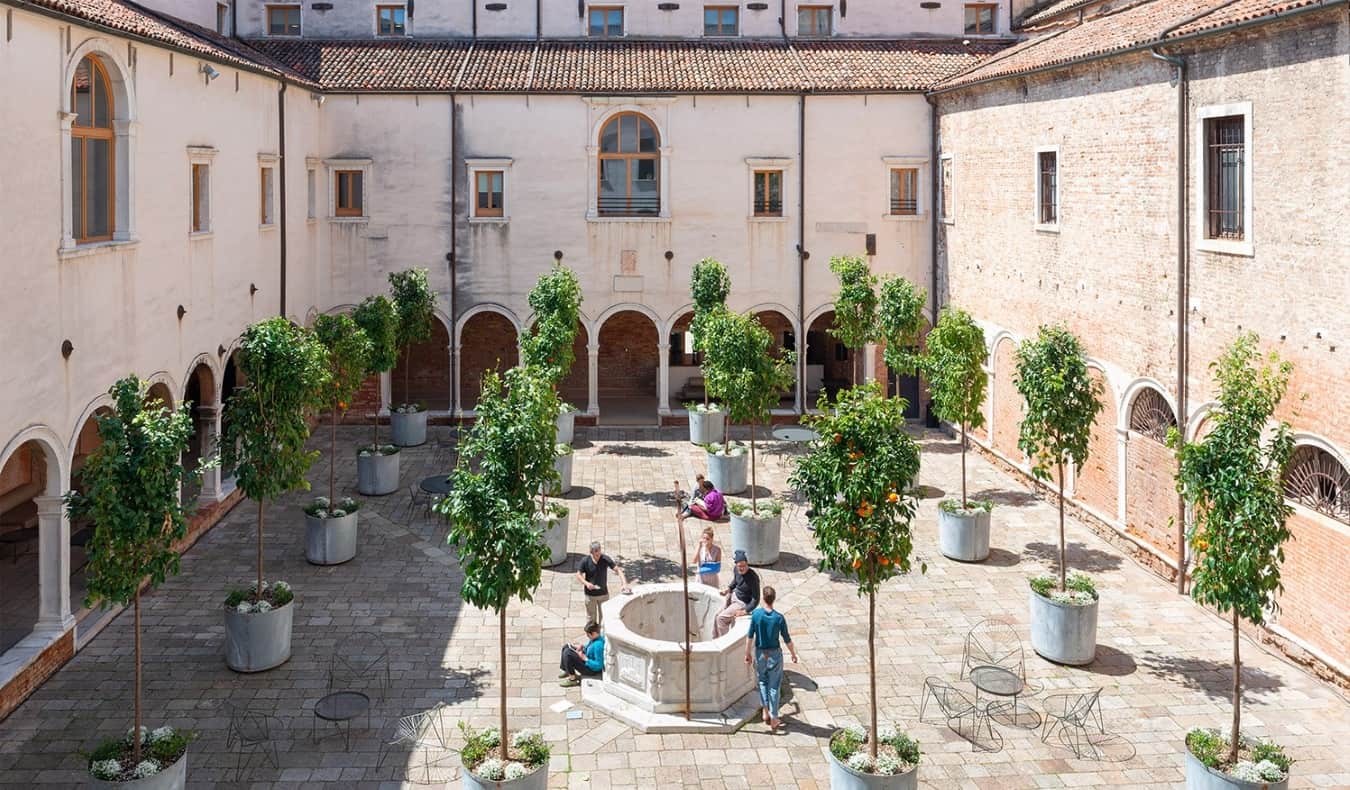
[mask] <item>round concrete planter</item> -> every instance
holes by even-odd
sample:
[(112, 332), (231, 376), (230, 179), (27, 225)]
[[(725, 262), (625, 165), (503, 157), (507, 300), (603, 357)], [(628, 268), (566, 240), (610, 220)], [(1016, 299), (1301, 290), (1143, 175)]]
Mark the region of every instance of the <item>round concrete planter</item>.
[(568, 556), (567, 545), (569, 525), (569, 515), (556, 516), (550, 519), (537, 514), (534, 522), (543, 535), (545, 542), (549, 549), (549, 560), (544, 564), (549, 567), (555, 566), (563, 562)]
[(281, 665), (290, 658), (294, 602), (267, 612), (243, 614), (231, 608), (225, 608), (225, 641), (227, 666), (236, 672), (247, 673), (265, 671)]
[(1077, 605), (1060, 603), (1030, 591), (1030, 612), (1032, 645), (1036, 653), (1052, 662), (1068, 665), (1085, 665), (1091, 663), (1095, 656), (1099, 599), (1087, 605)]
[(834, 790), (918, 790), (918, 765), (904, 773), (891, 775), (868, 774), (855, 771), (838, 760), (827, 748), (826, 754), (830, 762), (830, 787)]
[(121, 790), (182, 790), (186, 787), (187, 751), (175, 762), (154, 775), (146, 778), (120, 782), (108, 781), (89, 777), (88, 786), (94, 788), (117, 788)]
[(559, 492), (564, 494), (569, 493), (572, 489), (572, 478), (574, 453), (566, 453), (556, 456), (554, 466), (560, 477), (560, 485)]
[(1187, 748), (1185, 763), (1185, 790), (1288, 790), (1288, 779), (1276, 782), (1251, 782), (1238, 779), (1206, 766), (1191, 754)]
[(938, 520), (940, 553), (949, 558), (965, 562), (977, 562), (985, 560), (990, 552), (991, 513), (981, 509), (966, 511), (950, 512), (940, 507)]
[(690, 433), (690, 442), (696, 444), (708, 444), (723, 441), (725, 433), (725, 412), (719, 410), (715, 411), (700, 411), (696, 409), (687, 410)]
[(707, 476), (717, 490), (724, 494), (741, 494), (748, 488), (747, 481), (748, 463), (749, 457), (748, 452), (743, 452), (729, 456), (712, 453), (707, 453), (708, 472)]
[(358, 490), (362, 495), (371, 496), (387, 495), (399, 489), (399, 453), (388, 454), (374, 453), (367, 455), (358, 454), (357, 461)]
[(306, 543), (305, 554), (308, 562), (318, 565), (334, 565), (346, 562), (355, 557), (357, 548), (357, 531), (358, 513), (352, 512), (342, 517), (322, 519), (306, 514)]
[(423, 410), (418, 412), (404, 413), (390, 412), (392, 443), (397, 446), (404, 447), (420, 446), (426, 442), (427, 432), (428, 411)]
[(771, 515), (759, 517), (751, 516), (748, 512), (743, 515), (730, 514), (733, 554), (736, 549), (745, 551), (750, 565), (760, 566), (772, 564), (778, 560), (780, 552), (781, 530), (781, 515)]
[(526, 776), (515, 780), (504, 780), (498, 781), (483, 779), (476, 776), (461, 762), (462, 786), (465, 790), (546, 790), (548, 773), (547, 766), (541, 766)]
[(565, 411), (560, 411), (556, 419), (556, 437), (555, 441), (558, 443), (569, 444), (573, 441), (575, 426), (575, 410), (570, 409)]

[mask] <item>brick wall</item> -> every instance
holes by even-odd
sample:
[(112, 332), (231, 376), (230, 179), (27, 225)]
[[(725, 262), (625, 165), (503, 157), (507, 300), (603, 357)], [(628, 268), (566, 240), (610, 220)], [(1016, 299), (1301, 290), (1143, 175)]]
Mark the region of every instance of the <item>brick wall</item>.
[(1116, 469), (1118, 462), (1117, 437), (1117, 409), (1115, 403), (1115, 394), (1100, 370), (1091, 367), (1088, 374), (1103, 387), (1103, 407), (1092, 427), (1089, 445), (1089, 455), (1084, 465), (1078, 471), (1075, 479), (1074, 496), (1086, 504), (1096, 509), (1109, 518), (1114, 518), (1118, 509), (1118, 480)]
[(51, 675), (74, 656), (74, 631), (73, 627), (52, 643), (15, 677), (0, 689), (0, 720), (4, 719), (16, 708)]
[(994, 405), (994, 425), (992, 443), (994, 448), (1014, 462), (1021, 463), (1026, 457), (1016, 445), (1025, 408), (1024, 402), (1015, 385), (1015, 345), (1010, 339), (1002, 339), (994, 352), (994, 378), (998, 384)]
[[(434, 321), (431, 338), (423, 343), (413, 344), (407, 355), (400, 349), (399, 359), (391, 374), (392, 397), (395, 404), (407, 402), (420, 402), (431, 410), (447, 410), (450, 406), (450, 382), (449, 333), (439, 321)], [(410, 372), (406, 385), (405, 378)]]
[(584, 327), (580, 326), (573, 343), (573, 365), (570, 371), (559, 385), (559, 394), (563, 400), (582, 410), (588, 408), (588, 337)]
[(377, 374), (366, 378), (354, 395), (348, 411), (344, 417), (344, 422), (358, 422), (367, 421), (369, 416), (378, 412), (382, 405), (380, 386), (380, 378)]
[(490, 369), (506, 370), (518, 364), (519, 356), (517, 336), (513, 325), (505, 316), (492, 312), (483, 312), (472, 316), (464, 326), (461, 334), (460, 363), (460, 408), (469, 409), (474, 408), (481, 390), (483, 372)]
[(634, 397), (655, 398), (659, 363), (658, 330), (648, 317), (636, 311), (622, 311), (606, 320), (599, 333), (598, 384), (600, 397)]
[(1345, 665), (1350, 665), (1350, 608), (1339, 603), (1350, 600), (1350, 553), (1346, 551), (1350, 528), (1300, 506), (1288, 523), (1293, 538), (1284, 545), (1285, 561), (1282, 567), (1284, 590), (1277, 599), (1281, 609), (1275, 621), (1290, 632), (1326, 651)]
[(1178, 549), (1174, 520), (1178, 514), (1178, 497), (1175, 485), (1177, 466), (1174, 453), (1161, 443), (1150, 437), (1132, 431), (1129, 436), (1127, 451), (1126, 500), (1126, 530), (1159, 548), (1169, 557), (1175, 557)]

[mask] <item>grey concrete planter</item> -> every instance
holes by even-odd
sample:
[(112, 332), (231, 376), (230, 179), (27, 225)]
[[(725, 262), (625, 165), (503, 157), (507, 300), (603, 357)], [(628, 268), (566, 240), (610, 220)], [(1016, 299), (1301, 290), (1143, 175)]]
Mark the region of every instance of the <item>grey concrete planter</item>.
[(906, 773), (890, 775), (881, 775), (861, 773), (853, 770), (838, 760), (827, 747), (826, 753), (830, 763), (830, 786), (832, 790), (918, 790), (918, 765)]
[(747, 481), (748, 464), (749, 456), (748, 451), (726, 456), (707, 452), (708, 476), (717, 490), (724, 494), (741, 494), (748, 488)]
[(939, 545), (941, 553), (949, 558), (965, 562), (977, 562), (985, 560), (990, 552), (991, 513), (982, 509), (951, 513), (940, 507), (938, 519)]
[(387, 495), (399, 489), (400, 464), (399, 460), (400, 452), (389, 455), (374, 453), (362, 456), (358, 452), (357, 463), (358, 490), (362, 495), (371, 496)]
[(720, 410), (701, 412), (697, 409), (687, 409), (690, 433), (690, 442), (696, 444), (706, 444), (724, 441), (726, 412)]
[(559, 492), (564, 494), (569, 493), (572, 489), (572, 478), (574, 453), (566, 453), (556, 456), (554, 466), (560, 477), (560, 485)]
[(306, 514), (306, 532), (305, 555), (308, 562), (318, 565), (334, 565), (346, 562), (354, 558), (357, 550), (357, 538), (358, 512), (352, 512), (342, 517), (322, 519)]
[(466, 790), (546, 790), (548, 774), (547, 765), (541, 766), (531, 773), (519, 779), (507, 781), (497, 781), (484, 779), (474, 776), (470, 770), (461, 762), (462, 787)]
[(753, 517), (748, 514), (738, 515), (733, 513), (730, 517), (733, 552), (738, 549), (746, 551), (748, 564), (759, 566), (772, 564), (778, 560), (780, 552), (781, 532), (781, 516), (773, 515), (762, 517)]
[(1251, 782), (1231, 777), (1219, 771), (1207, 767), (1190, 753), (1187, 748), (1185, 762), (1185, 790), (1280, 790), (1288, 790), (1288, 778), (1278, 782)]
[(1085, 665), (1091, 663), (1095, 656), (1099, 599), (1087, 605), (1063, 604), (1029, 591), (1032, 646), (1037, 654), (1055, 663), (1070, 665)]
[(555, 566), (563, 562), (568, 556), (567, 545), (570, 514), (550, 519), (537, 514), (535, 521), (536, 527), (542, 532), (545, 542), (549, 549), (550, 555), (545, 565), (549, 567)]
[(242, 614), (231, 608), (225, 608), (225, 642), (227, 666), (234, 671), (245, 673), (265, 671), (281, 665), (290, 658), (294, 602), (267, 612)]
[(575, 420), (576, 410), (569, 410), (565, 411), (560, 411), (556, 419), (556, 437), (555, 441), (558, 443), (569, 444), (573, 441), (575, 428)]
[(409, 413), (390, 412), (392, 443), (397, 446), (404, 447), (418, 446), (426, 443), (428, 414), (426, 410)]
[(91, 788), (116, 788), (120, 790), (183, 790), (186, 786), (187, 754), (186, 750), (179, 760), (150, 777), (122, 782), (117, 782), (102, 780), (90, 776), (88, 782)]

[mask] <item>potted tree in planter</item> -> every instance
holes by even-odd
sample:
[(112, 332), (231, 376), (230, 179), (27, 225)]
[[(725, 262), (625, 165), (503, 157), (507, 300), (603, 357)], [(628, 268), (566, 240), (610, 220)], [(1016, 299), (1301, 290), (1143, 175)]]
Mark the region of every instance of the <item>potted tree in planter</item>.
[(404, 401), (390, 409), (392, 442), (397, 446), (404, 447), (421, 445), (426, 442), (428, 413), (422, 403), (412, 401), (410, 395), (411, 345), (430, 339), (436, 298), (428, 283), (427, 269), (411, 269), (400, 272), (390, 273), (388, 277), (397, 320), (397, 344), (402, 347), (405, 371)]
[(337, 499), (335, 482), (337, 425), (365, 376), (371, 352), (371, 343), (359, 326), (347, 315), (320, 315), (315, 319), (314, 330), (316, 339), (326, 350), (328, 382), (320, 396), (331, 411), (329, 477), (328, 496), (316, 498), (306, 509), (306, 559), (311, 563), (323, 565), (340, 564), (355, 557), (357, 546), (357, 526), (359, 503), (351, 498)]
[[(539, 278), (528, 297), (528, 302), (535, 315), (534, 333), (526, 337), (522, 345), (525, 365), (534, 369), (548, 380), (556, 393), (558, 384), (569, 374), (575, 361), (574, 346), (579, 322), (582, 296), (578, 280), (573, 271), (555, 262), (550, 271)], [(556, 442), (570, 445), (574, 435), (574, 422), (576, 410), (571, 404), (559, 403)]]
[(888, 276), (880, 281), (877, 312), (877, 327), (879, 336), (885, 345), (883, 357), (888, 367), (896, 373), (896, 393), (900, 392), (898, 378), (901, 373), (914, 373), (920, 371), (922, 359), (917, 350), (920, 340), (923, 322), (923, 308), (927, 297), (925, 291), (918, 289), (905, 278)]
[(1069, 462), (1081, 467), (1088, 457), (1091, 427), (1101, 408), (1101, 385), (1089, 376), (1086, 357), (1078, 338), (1062, 326), (1041, 326), (1036, 339), (1023, 342), (1017, 351), (1016, 386), (1026, 402), (1026, 413), (1020, 428), (1018, 446), (1032, 461), (1033, 476), (1048, 481), (1052, 467), (1056, 474), (1059, 514), (1059, 579), (1046, 574), (1032, 579), (1030, 598), (1032, 645), (1038, 654), (1057, 663), (1075, 665), (1090, 664), (1095, 655), (1099, 597), (1092, 579), (1084, 574), (1067, 574), (1064, 517), (1064, 468)]
[[(461, 756), (464, 788), (545, 788), (548, 750), (535, 734), (510, 733), (507, 720), (507, 607), (513, 598), (529, 601), (541, 580), (541, 566), (549, 554), (534, 521), (534, 496), (552, 471), (557, 400), (546, 380), (519, 366), (501, 374), (486, 372), (477, 409), (477, 419), (464, 441), (460, 464), (453, 473), (452, 492), (435, 506), (451, 523), (448, 542), (454, 547), (466, 576), (460, 592), (464, 600), (476, 607), (494, 610), (499, 617), (500, 724), (496, 731), (473, 735)], [(476, 472), (467, 459), (477, 459)]]
[(1285, 500), (1281, 477), (1294, 449), (1289, 425), (1282, 421), (1269, 426), (1286, 391), (1292, 367), (1274, 354), (1262, 360), (1256, 335), (1245, 332), (1212, 366), (1219, 391), (1219, 406), (1210, 414), (1212, 429), (1200, 442), (1184, 443), (1174, 427), (1168, 438), (1178, 457), (1177, 487), (1195, 513), (1187, 537), (1195, 558), (1191, 595), (1197, 602), (1231, 615), (1233, 659), (1232, 722), (1226, 738), (1216, 730), (1195, 728), (1186, 735), (1186, 786), (1192, 790), (1232, 788), (1287, 788), (1291, 761), (1277, 744), (1248, 739), (1241, 734), (1240, 618), (1261, 626), (1269, 609), (1277, 609), (1274, 598), (1281, 589), (1282, 544), (1291, 537), (1286, 522), (1292, 511)]
[[(730, 289), (730, 278), (723, 264), (712, 258), (704, 258), (693, 266), (691, 282), (691, 294), (694, 307), (694, 314), (690, 329), (693, 339), (693, 349), (707, 353), (707, 347), (703, 339), (705, 332), (704, 326), (711, 316), (726, 309), (726, 302)], [(705, 374), (704, 398), (701, 404), (694, 402), (684, 404), (688, 415), (691, 443), (705, 445), (724, 440), (726, 429), (726, 413), (714, 402), (710, 402)]]
[[(365, 375), (379, 376), (393, 368), (397, 360), (397, 317), (392, 303), (383, 294), (366, 298), (353, 312), (353, 319), (365, 334), (371, 345)], [(372, 443), (368, 446), (357, 446), (358, 491), (365, 496), (386, 495), (398, 490), (400, 471), (399, 448), (394, 444), (381, 445), (378, 440), (379, 413), (372, 420)]]
[[(708, 386), (722, 395), (731, 420), (750, 423), (749, 459), (750, 503), (737, 502), (730, 504), (733, 548), (745, 550), (751, 565), (768, 565), (777, 561), (780, 547), (782, 503), (776, 500), (759, 502), (756, 487), (756, 424), (769, 421), (772, 406), (793, 381), (795, 358), (790, 351), (776, 359), (771, 353), (773, 336), (755, 317), (722, 310), (710, 314), (702, 329), (709, 344), (706, 361)], [(716, 455), (709, 454), (710, 476), (716, 485), (717, 477), (711, 472)]]
[(918, 446), (906, 433), (903, 401), (884, 397), (876, 382), (842, 391), (821, 413), (804, 418), (822, 437), (813, 443), (811, 452), (800, 460), (790, 479), (793, 486), (802, 491), (815, 513), (812, 519), (822, 568), (856, 580), (859, 594), (868, 599), (869, 693), (869, 728), (853, 727), (835, 731), (830, 743), (831, 785), (836, 790), (872, 788), (917, 788), (918, 744), (893, 726), (878, 723), (876, 680), (876, 597), (883, 582), (910, 569), (913, 546), (912, 523), (918, 504), (909, 493), (918, 477), (920, 463)]
[(878, 278), (870, 272), (866, 259), (860, 256), (836, 256), (830, 259), (830, 270), (837, 276), (840, 286), (835, 298), (834, 325), (828, 332), (854, 352), (850, 367), (852, 385), (857, 386), (862, 379), (862, 356), (866, 345), (878, 339), (879, 329), (877, 319), (878, 298), (876, 292)]
[(308, 488), (306, 474), (317, 455), (304, 447), (309, 436), (307, 413), (322, 406), (321, 396), (328, 379), (325, 351), (310, 332), (279, 317), (253, 324), (245, 330), (240, 347), (240, 368), (246, 384), (237, 389), (226, 404), (228, 420), (222, 443), (224, 464), (236, 470), (239, 488), (257, 504), (256, 581), (250, 588), (232, 590), (225, 600), (225, 641), (227, 666), (238, 672), (257, 672), (277, 667), (290, 658), (294, 594), (286, 582), (265, 583), (263, 560), (265, 503), (293, 490)]
[(67, 494), (69, 516), (93, 521), (95, 533), (87, 547), (89, 561), (86, 569), (89, 605), (133, 606), (134, 651), (133, 726), (126, 736), (102, 742), (88, 757), (92, 785), (159, 790), (186, 787), (187, 747), (193, 734), (166, 726), (150, 730), (142, 726), (141, 587), (155, 588), (180, 568), (174, 544), (186, 535), (186, 515), (179, 499), (180, 486), (189, 476), (179, 462), (193, 431), (188, 404), (172, 412), (159, 401), (146, 403), (147, 384), (132, 375), (117, 382), (109, 391), (115, 403), (111, 414), (96, 417), (101, 444), (90, 455), (80, 475), (84, 491)]
[(943, 420), (956, 423), (960, 430), (961, 456), (961, 495), (959, 499), (944, 499), (939, 504), (939, 547), (943, 555), (960, 561), (977, 562), (987, 558), (990, 550), (990, 526), (992, 502), (969, 499), (967, 492), (967, 430), (984, 424), (982, 408), (988, 378), (983, 366), (986, 350), (983, 331), (964, 310), (947, 307), (943, 310), (935, 327), (929, 334), (922, 366), (929, 385), (931, 411)]

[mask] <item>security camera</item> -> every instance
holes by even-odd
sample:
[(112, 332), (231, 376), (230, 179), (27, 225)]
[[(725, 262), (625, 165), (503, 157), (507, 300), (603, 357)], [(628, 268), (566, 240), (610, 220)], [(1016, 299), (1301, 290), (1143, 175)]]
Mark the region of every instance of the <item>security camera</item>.
[(962, 43), (964, 47), (965, 46), (970, 46), (971, 42), (969, 39), (963, 39)]
[(220, 76), (220, 72), (209, 64), (203, 63), (198, 71), (205, 75), (208, 81), (212, 81)]

